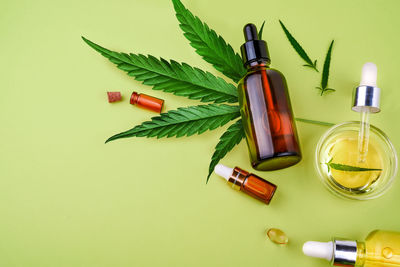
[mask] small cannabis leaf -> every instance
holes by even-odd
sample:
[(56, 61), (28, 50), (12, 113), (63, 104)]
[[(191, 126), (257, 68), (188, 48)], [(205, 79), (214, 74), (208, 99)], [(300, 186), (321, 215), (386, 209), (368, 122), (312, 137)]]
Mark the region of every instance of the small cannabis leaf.
[(263, 22), (258, 33), (258, 36), (260, 40), (262, 40), (263, 30), (265, 23), (265, 21), (263, 21)]
[(329, 71), (330, 67), (332, 49), (334, 42), (334, 40), (332, 40), (332, 41), (327, 52), (326, 57), (324, 63), (323, 70), (320, 87), (315, 87), (320, 90), (321, 90), (321, 96), (326, 92), (332, 92), (337, 90), (330, 88), (328, 88)]
[(224, 39), (213, 30), (209, 28), (207, 24), (202, 22), (199, 18), (194, 16), (179, 0), (172, 0), (176, 13), (176, 17), (180, 23), (180, 27), (183, 31), (185, 36), (190, 42), (190, 44), (203, 59), (214, 66), (219, 71), (236, 82), (237, 82), (243, 77), (246, 72), (239, 54), (235, 53), (231, 45), (227, 44)]
[(224, 133), (221, 137), (217, 145), (216, 145), (214, 154), (212, 155), (212, 159), (209, 166), (209, 172), (207, 178), (207, 183), (215, 167), (223, 157), (237, 145), (243, 139), (245, 135), (241, 119), (230, 126)]
[(122, 138), (133, 137), (155, 137), (159, 138), (164, 137), (168, 138), (174, 136), (178, 137), (189, 136), (196, 134), (200, 134), (208, 130), (212, 130), (217, 128), (240, 116), (239, 107), (222, 104), (211, 104), (207, 105), (192, 106), (185, 108), (179, 108), (176, 110), (169, 111), (151, 119), (151, 121), (147, 121), (127, 131), (115, 135), (109, 138), (106, 142)]
[(358, 172), (365, 171), (382, 171), (382, 169), (369, 168), (365, 168), (353, 166), (336, 163), (332, 163), (331, 161), (326, 163), (324, 163), (328, 166), (328, 170), (329, 172), (330, 168), (337, 170), (344, 171)]
[(313, 62), (309, 57), (305, 51), (302, 47), (291, 34), (287, 29), (281, 20), (279, 20), (279, 22), (286, 36), (291, 44), (295, 50), (299, 55), (307, 64), (303, 65), (303, 66), (312, 68), (313, 69), (318, 72), (317, 65), (317, 60), (316, 60)]
[(98, 45), (83, 37), (82, 38), (87, 44), (107, 58), (113, 63), (117, 65), (119, 69), (127, 72), (129, 76), (133, 76), (136, 80), (144, 82), (142, 84), (153, 86), (153, 90), (161, 90), (165, 92), (169, 92), (179, 96), (183, 96), (203, 102), (213, 102), (218, 103), (227, 102), (232, 103), (237, 102), (237, 90), (235, 86), (225, 81), (221, 78), (217, 78), (209, 72), (205, 72), (197, 68), (194, 68), (185, 63), (180, 64), (172, 60), (169, 62), (164, 59), (158, 59), (151, 55), (147, 56), (134, 54), (118, 53), (107, 49)]

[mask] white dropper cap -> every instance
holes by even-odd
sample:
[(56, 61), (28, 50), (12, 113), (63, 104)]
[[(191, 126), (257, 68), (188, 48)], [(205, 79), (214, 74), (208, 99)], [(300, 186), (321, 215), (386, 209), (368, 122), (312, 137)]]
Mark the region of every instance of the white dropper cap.
[(360, 85), (354, 90), (353, 95), (353, 101), (352, 110), (358, 112), (366, 112), (375, 113), (380, 112), (380, 88), (377, 87), (377, 67), (373, 62), (368, 62), (363, 65), (362, 70)]
[(217, 164), (214, 169), (214, 172), (218, 175), (226, 179), (226, 180), (230, 180), (229, 179), (233, 172), (233, 168), (230, 168), (222, 164)]
[(374, 63), (370, 62), (368, 62), (364, 64), (362, 68), (362, 73), (361, 77), (360, 86), (368, 86), (377, 87), (377, 67)]
[(333, 257), (334, 248), (333, 247), (333, 243), (332, 241), (328, 242), (323, 242), (307, 241), (303, 246), (303, 252), (305, 255), (313, 257), (327, 259), (325, 260), (331, 261)]

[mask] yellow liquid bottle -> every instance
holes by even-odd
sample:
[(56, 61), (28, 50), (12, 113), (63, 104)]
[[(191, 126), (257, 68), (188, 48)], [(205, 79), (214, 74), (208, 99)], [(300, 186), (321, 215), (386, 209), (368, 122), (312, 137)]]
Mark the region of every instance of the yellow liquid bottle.
[(379, 230), (375, 230), (368, 235), (364, 243), (358, 242), (358, 246), (356, 266), (371, 267), (383, 267), (400, 266), (400, 233), (398, 232), (385, 231)]
[(321, 242), (309, 241), (304, 244), (303, 251), (305, 255), (325, 259), (331, 262), (332, 265), (337, 266), (375, 267), (391, 267), (400, 266), (400, 233), (398, 232), (379, 230), (375, 230), (369, 234), (364, 242), (336, 238), (332, 241), (328, 242)]

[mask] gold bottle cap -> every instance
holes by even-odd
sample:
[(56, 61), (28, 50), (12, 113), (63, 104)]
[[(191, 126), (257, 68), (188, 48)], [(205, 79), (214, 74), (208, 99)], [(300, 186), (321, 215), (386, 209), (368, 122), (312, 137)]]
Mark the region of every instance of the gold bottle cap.
[(230, 177), (229, 176), (228, 182), (232, 183), (232, 188), (237, 189), (235, 190), (240, 190), (240, 189), (243, 184), (245, 179), (249, 174), (249, 173), (237, 167), (235, 167)]

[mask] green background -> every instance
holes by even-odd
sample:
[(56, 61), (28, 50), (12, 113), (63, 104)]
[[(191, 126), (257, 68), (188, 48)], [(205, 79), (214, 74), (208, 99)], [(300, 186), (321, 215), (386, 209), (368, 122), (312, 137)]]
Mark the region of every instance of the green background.
[[(171, 2), (166, 0), (68, 1), (25, 1), (1, 0), (0, 9), (0, 266), (319, 266), (327, 266), (327, 262), (302, 256), (301, 247), (306, 240), (327, 240), (334, 236), (362, 239), (374, 228), (400, 230), (399, 202), (400, 186), (398, 180), (389, 192), (379, 199), (363, 202), (342, 200), (330, 194), (318, 180), (313, 165), (315, 145), (326, 127), (297, 123), (304, 157), (300, 164), (285, 170), (255, 173), (278, 185), (277, 193), (269, 206), (233, 190), (219, 177), (212, 175), (209, 184), (205, 184), (209, 161), (219, 137), (229, 125), (198, 136), (186, 138), (155, 139), (137, 138), (119, 140), (105, 145), (106, 138), (151, 118), (155, 114), (130, 105), (128, 100), (132, 90), (166, 99), (165, 111), (200, 103), (151, 89), (135, 81), (90, 48), (80, 39), (81, 35), (108, 48), (118, 51), (150, 54), (187, 63), (220, 75), (197, 55), (182, 35)], [(185, 0), (185, 6), (207, 23), (238, 51), (243, 41), (242, 28), (245, 23), (253, 22), (259, 25), (267, 19), (264, 36), (268, 43), (273, 66), (284, 73), (288, 82), (294, 110), (297, 117), (335, 122), (358, 119), (358, 115), (350, 110), (352, 88), (359, 82), (362, 64), (368, 61), (376, 62), (379, 71), (378, 84), (382, 89), (382, 112), (371, 117), (372, 123), (386, 132), (398, 150), (400, 144), (399, 107), (400, 92), (398, 85), (400, 55), (399, 51), (400, 4), (399, 0), (281, 1), (203, 1)], [(318, 95), (319, 74), (301, 66), (303, 62), (290, 46), (279, 25), (278, 19), (282, 19), (288, 28), (301, 43), (312, 59), (318, 59), (320, 69), (331, 39), (335, 39), (329, 84), (336, 92), (322, 97)], [(224, 164), (252, 171), (248, 158), (246, 145), (244, 141), (222, 160)], [(290, 243), (286, 246), (278, 246), (265, 239), (265, 230), (271, 227), (281, 228), (289, 235)], [(122, 91), (125, 101), (113, 104), (107, 102), (106, 91)]]

